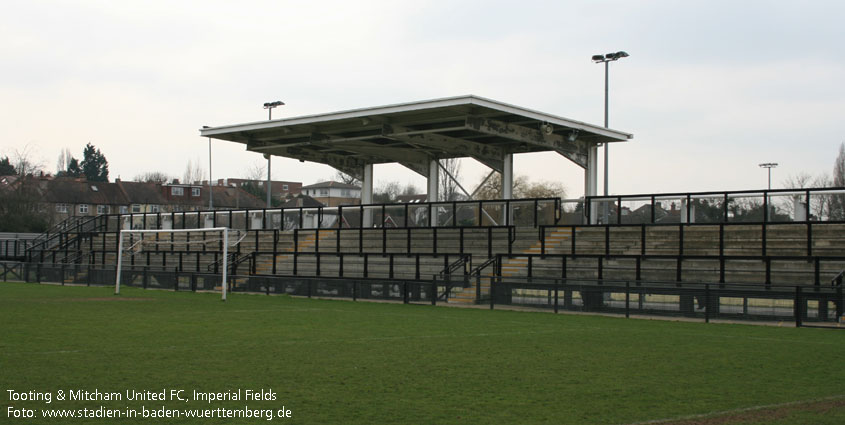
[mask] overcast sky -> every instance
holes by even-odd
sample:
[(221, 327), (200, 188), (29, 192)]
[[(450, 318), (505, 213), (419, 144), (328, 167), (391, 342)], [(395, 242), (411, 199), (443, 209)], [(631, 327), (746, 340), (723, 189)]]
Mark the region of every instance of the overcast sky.
[[(765, 188), (766, 174), (759, 162), (778, 162), (772, 185), (780, 188), (785, 177), (802, 172), (813, 174), (830, 173), (839, 146), (845, 139), (845, 24), (845, 1), (383, 1), (25, 1), (5, 0), (0, 22), (0, 156), (27, 148), (52, 173), (61, 149), (68, 148), (80, 159), (85, 143), (94, 143), (109, 160), (110, 177), (128, 180), (146, 171), (161, 171), (180, 178), (189, 159), (208, 168), (208, 141), (198, 136), (200, 127), (251, 122), (267, 118), (262, 103), (280, 99), (287, 104), (273, 112), (276, 118), (471, 94), (598, 125), (603, 123), (603, 66), (590, 62), (591, 55), (623, 50), (632, 55), (610, 65), (610, 127), (635, 134), (629, 143), (611, 145), (611, 194)], [(562, 180), (572, 198), (583, 195), (583, 171), (555, 153), (516, 155), (514, 171), (535, 180)], [(213, 178), (240, 177), (266, 161), (239, 144), (213, 140)], [(327, 166), (274, 157), (272, 178), (310, 183), (333, 177), (334, 171)], [(376, 183), (394, 180), (424, 188), (424, 179), (398, 165), (375, 166)], [(462, 174), (464, 186), (473, 186), (487, 173), (482, 165), (465, 159)]]

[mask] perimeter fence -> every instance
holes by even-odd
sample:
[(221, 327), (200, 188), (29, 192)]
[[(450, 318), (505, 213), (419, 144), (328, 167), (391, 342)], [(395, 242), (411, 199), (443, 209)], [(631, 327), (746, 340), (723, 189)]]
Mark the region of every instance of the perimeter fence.
[[(228, 291), (233, 292), (275, 294), (328, 298), (375, 300), (422, 304), (449, 303), (455, 294), (470, 288), (477, 293), (473, 304), (495, 307), (525, 308), (558, 312), (585, 312), (624, 316), (663, 316), (680, 317), (707, 322), (714, 320), (739, 321), (772, 321), (793, 323), (797, 326), (815, 326), (845, 329), (842, 324), (845, 319), (842, 274), (833, 280), (830, 286), (782, 286), (739, 284), (675, 283), (582, 279), (524, 278), (462, 275), (433, 275), (432, 279), (289, 276), (267, 275), (232, 275), (228, 277)], [(116, 272), (114, 267), (94, 265), (48, 264), (17, 262), (0, 262), (0, 273), (3, 281), (11, 280), (38, 283), (52, 283), (97, 286), (114, 286)], [(128, 266), (122, 270), (121, 285), (149, 289), (180, 291), (221, 291), (221, 274), (180, 271), (176, 268)]]

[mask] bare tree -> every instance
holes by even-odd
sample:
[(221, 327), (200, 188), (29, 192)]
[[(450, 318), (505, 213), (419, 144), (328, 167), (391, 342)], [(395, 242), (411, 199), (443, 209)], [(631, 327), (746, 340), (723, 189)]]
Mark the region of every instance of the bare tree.
[[(565, 186), (559, 182), (542, 181), (536, 182), (532, 182), (524, 175), (517, 175), (514, 179), (513, 183), (512, 194), (514, 199), (527, 198), (564, 198), (566, 194)], [(502, 176), (499, 174), (492, 177), (485, 182), (476, 194), (476, 199), (489, 200), (502, 198)]]
[(171, 177), (167, 174), (163, 172), (157, 171), (150, 172), (146, 172), (136, 176), (132, 179), (137, 182), (142, 182), (163, 184), (171, 180)]
[(841, 143), (839, 148), (839, 152), (835, 161), (832, 179), (833, 186), (838, 187), (845, 187), (845, 143)]
[(566, 188), (562, 183), (549, 181), (540, 181), (538, 182), (529, 182), (521, 192), (519, 197), (524, 198), (566, 198)]
[(402, 187), (397, 181), (391, 181), (382, 183), (374, 190), (373, 197), (374, 202), (379, 203), (390, 203), (395, 202), (397, 198), (402, 192)]
[(439, 159), (440, 166), (438, 170), (439, 172), (439, 198), (443, 201), (453, 201), (461, 199), (457, 181), (460, 179), (460, 163), (458, 158)]
[(328, 180), (338, 181), (343, 183), (357, 186), (361, 186), (361, 181), (357, 177), (350, 175), (338, 170), (333, 177)]
[(407, 183), (405, 187), (402, 190), (401, 196), (402, 195), (416, 195), (420, 193), (420, 189), (415, 186), (411, 183)]
[(43, 232), (48, 226), (50, 219), (50, 215), (41, 202), (42, 198), (38, 176), (42, 170), (42, 164), (33, 158), (34, 150), (29, 144), (20, 149), (12, 150), (11, 161), (8, 157), (1, 161), (5, 165), (13, 165), (18, 178), (9, 186), (0, 186), (0, 232)]
[(190, 159), (186, 166), (186, 168), (183, 174), (183, 179), (182, 183), (186, 184), (190, 184), (204, 180), (205, 176), (204, 169), (202, 168), (200, 160), (198, 158), (193, 163)]
[(22, 177), (27, 176), (36, 176), (43, 172), (44, 167), (42, 163), (34, 158), (35, 152), (34, 154), (35, 149), (32, 145), (26, 144), (20, 149), (13, 149), (10, 158), (18, 175)]
[[(496, 174), (487, 180), (478, 190), (475, 197), (476, 199), (485, 200), (502, 199), (503, 195), (502, 186), (502, 174)], [(514, 198), (520, 198), (523, 192), (525, 187), (528, 184), (527, 177), (523, 175), (518, 175), (514, 178), (513, 185), (513, 189), (512, 193)]]
[(57, 169), (56, 173), (57, 175), (62, 172), (66, 172), (68, 170), (68, 166), (74, 158), (69, 148), (62, 148), (59, 155), (57, 163)]
[(249, 167), (244, 170), (243, 174), (243, 178), (247, 180), (258, 181), (264, 181), (266, 178), (266, 164), (259, 161), (254, 161)]
[[(835, 187), (845, 187), (845, 143), (840, 144), (840, 145), (838, 154), (835, 161), (832, 177), (832, 185)], [(845, 195), (841, 194), (835, 194), (831, 196), (829, 216), (831, 220), (845, 220)]]
[(782, 181), (783, 188), (796, 189), (812, 187), (814, 180), (813, 176), (808, 173), (804, 172), (800, 172), (797, 174), (788, 176), (785, 180)]

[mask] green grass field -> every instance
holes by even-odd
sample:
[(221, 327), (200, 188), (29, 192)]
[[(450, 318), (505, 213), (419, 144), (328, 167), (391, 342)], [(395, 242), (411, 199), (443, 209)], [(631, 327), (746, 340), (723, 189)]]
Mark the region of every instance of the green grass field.
[[(575, 423), (618, 424), (663, 421), (670, 423), (845, 423), (845, 333), (835, 330), (641, 320), (594, 316), (292, 298), (284, 296), (230, 294), (229, 302), (221, 302), (219, 294), (181, 293), (125, 288), (117, 298), (111, 288), (68, 287), (0, 282), (0, 423), (266, 423), (267, 419), (141, 419), (50, 419), (42, 417), (44, 409), (137, 409), (214, 409), (290, 409), (291, 418), (274, 418), (271, 423)], [(221, 392), (272, 389), (276, 400), (190, 401), (192, 391)], [(57, 394), (73, 390), (117, 392), (125, 398), (115, 401), (58, 401)], [(189, 401), (129, 401), (126, 390), (181, 391)], [(51, 403), (18, 399), (28, 391), (51, 394)], [(33, 409), (36, 418), (10, 418), (9, 407)]]

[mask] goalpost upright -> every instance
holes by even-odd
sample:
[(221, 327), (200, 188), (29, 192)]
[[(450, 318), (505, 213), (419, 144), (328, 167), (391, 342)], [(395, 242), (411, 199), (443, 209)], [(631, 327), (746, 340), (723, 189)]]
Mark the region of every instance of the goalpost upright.
[(122, 263), (124, 234), (128, 233), (132, 234), (159, 233), (175, 233), (198, 232), (213, 232), (217, 231), (222, 232), (223, 237), (222, 282), (222, 300), (226, 302), (227, 296), (228, 248), (229, 234), (229, 228), (225, 227), (216, 227), (212, 228), (186, 229), (150, 230), (140, 230), (124, 229), (119, 232), (117, 264), (115, 290), (115, 295), (119, 295), (122, 270)]

